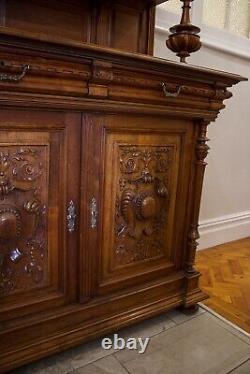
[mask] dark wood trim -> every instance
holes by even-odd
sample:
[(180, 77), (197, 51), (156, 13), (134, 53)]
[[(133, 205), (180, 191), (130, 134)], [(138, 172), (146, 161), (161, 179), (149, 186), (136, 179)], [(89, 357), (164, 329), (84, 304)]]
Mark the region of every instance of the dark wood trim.
[(0, 0), (0, 27), (5, 27), (6, 15), (6, 0)]

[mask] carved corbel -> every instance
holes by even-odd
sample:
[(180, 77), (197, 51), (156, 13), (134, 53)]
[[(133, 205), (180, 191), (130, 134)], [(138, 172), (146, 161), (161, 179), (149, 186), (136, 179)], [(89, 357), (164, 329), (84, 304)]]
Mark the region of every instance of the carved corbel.
[(219, 101), (223, 101), (232, 97), (234, 95), (229, 91), (228, 91), (227, 87), (224, 85), (217, 82), (217, 83), (214, 84), (213, 89), (213, 95), (211, 98), (212, 100)]

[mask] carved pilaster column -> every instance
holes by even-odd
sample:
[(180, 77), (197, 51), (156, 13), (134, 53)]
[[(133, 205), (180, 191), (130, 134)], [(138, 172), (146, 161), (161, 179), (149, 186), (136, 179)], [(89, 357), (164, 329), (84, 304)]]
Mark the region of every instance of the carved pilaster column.
[(199, 239), (198, 225), (200, 205), (201, 195), (205, 168), (207, 164), (204, 159), (208, 156), (209, 146), (205, 143), (209, 140), (206, 136), (207, 126), (209, 122), (203, 121), (197, 124), (198, 128), (198, 134), (195, 149), (195, 168), (193, 178), (193, 185), (191, 213), (190, 221), (190, 225), (188, 234), (187, 247), (185, 266), (185, 270), (188, 274), (192, 274), (196, 273), (194, 266), (195, 255), (198, 244), (197, 240)]

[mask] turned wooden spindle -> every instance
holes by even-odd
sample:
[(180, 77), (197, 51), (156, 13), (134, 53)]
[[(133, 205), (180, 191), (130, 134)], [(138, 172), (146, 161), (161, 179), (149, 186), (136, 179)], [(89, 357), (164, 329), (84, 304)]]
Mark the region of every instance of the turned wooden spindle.
[(186, 58), (192, 53), (197, 51), (201, 48), (201, 44), (199, 35), (200, 29), (199, 27), (195, 26), (191, 23), (190, 18), (191, 2), (194, 0), (179, 0), (183, 2), (181, 23), (170, 28), (171, 35), (169, 37), (166, 42), (168, 48), (177, 54), (178, 57), (180, 57), (180, 62), (186, 62)]

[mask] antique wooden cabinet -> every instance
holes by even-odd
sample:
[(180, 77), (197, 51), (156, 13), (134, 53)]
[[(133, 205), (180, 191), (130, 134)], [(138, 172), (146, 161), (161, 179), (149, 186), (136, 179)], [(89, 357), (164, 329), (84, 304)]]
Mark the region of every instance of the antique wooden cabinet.
[[(175, 307), (192, 308), (205, 297), (198, 284), (199, 274), (193, 266), (197, 244), (199, 207), (206, 156), (208, 152), (206, 128), (224, 106), (223, 101), (232, 95), (227, 89), (245, 78), (240, 76), (163, 60), (151, 57), (152, 47), (153, 6), (158, 1), (98, 1), (94, 2), (37, 0), (20, 2), (12, 1), (1, 1), (0, 23), (0, 296), (0, 371), (4, 372), (31, 361), (64, 349)], [(132, 26), (127, 30), (129, 21)]]

